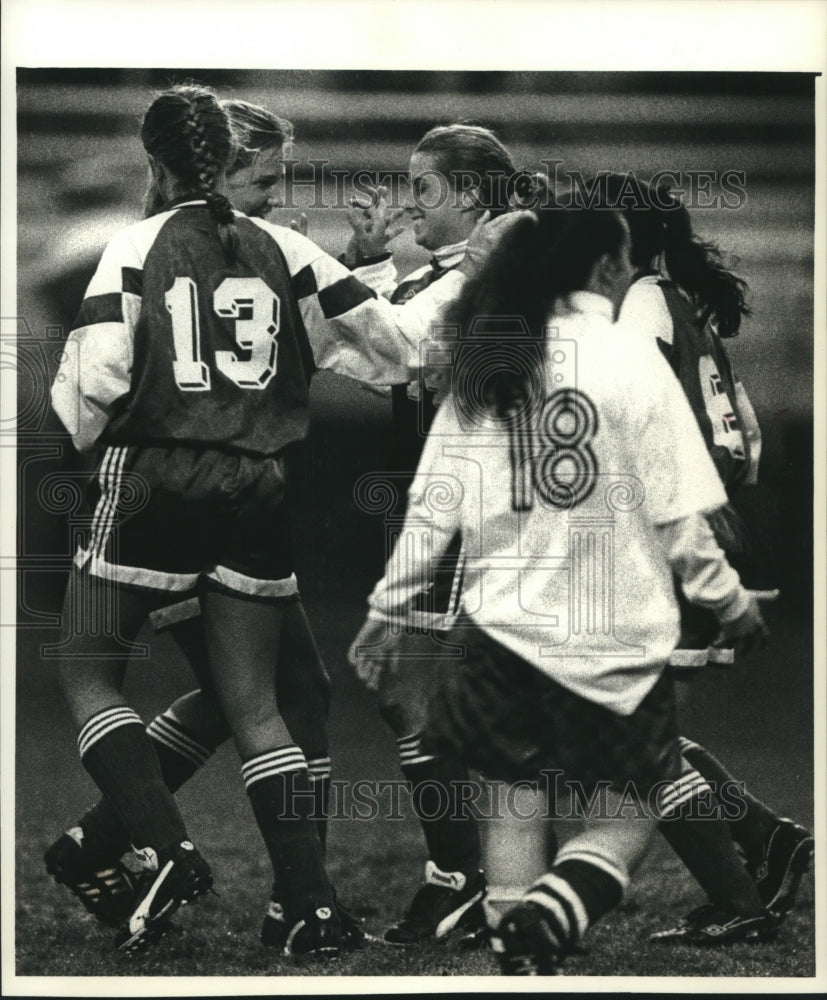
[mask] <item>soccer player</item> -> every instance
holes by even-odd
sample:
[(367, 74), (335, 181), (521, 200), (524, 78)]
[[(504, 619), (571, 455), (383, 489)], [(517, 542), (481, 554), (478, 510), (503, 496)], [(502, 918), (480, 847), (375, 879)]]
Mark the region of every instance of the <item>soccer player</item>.
[[(609, 177), (608, 195), (615, 200), (625, 190), (625, 213), (632, 235), (632, 260), (638, 274), (622, 306), (621, 319), (626, 327), (656, 343), (678, 378), (729, 499), (743, 486), (756, 483), (761, 441), (760, 429), (744, 387), (733, 371), (722, 340), (736, 335), (748, 310), (745, 303), (746, 284), (726, 268), (717, 249), (694, 236), (688, 211), (667, 188), (628, 187), (627, 178)], [(708, 895), (709, 899), (674, 927), (654, 934), (651, 940), (714, 945), (772, 937), (777, 932), (778, 918), (791, 910), (800, 879), (807, 870), (814, 843), (808, 830), (780, 816), (747, 791), (744, 796), (745, 815), (727, 823), (698, 814), (697, 803), (714, 798), (709, 782), (718, 787), (735, 779), (707, 749), (682, 737), (682, 773), (670, 795), (674, 805), (660, 829)], [(699, 666), (720, 653), (712, 644), (718, 628), (713, 616), (682, 601), (682, 641), (671, 657), (673, 666)], [(742, 560), (748, 544), (739, 514), (730, 503), (707, 515), (718, 542), (731, 560)], [(744, 852), (746, 868), (733, 847), (733, 839)]]
[(142, 137), (156, 184), (168, 209), (115, 235), (108, 245), (85, 297), (52, 391), (52, 404), (80, 450), (102, 449), (91, 538), (77, 554), (64, 605), (65, 655), (60, 668), (62, 689), (76, 725), (82, 762), (112, 804), (149, 872), (116, 939), (119, 948), (132, 951), (161, 936), (173, 911), (211, 886), (210, 869), (189, 841), (179, 811), (163, 780), (154, 746), (122, 696), (125, 650), (150, 612), (176, 598), (198, 594), (216, 694), (241, 756), (245, 785), (281, 888), (289, 952), (336, 952), (343, 935), (314, 827), (307, 763), (277, 708), (274, 665), (288, 605), (297, 594), (284, 506), (284, 449), (307, 433), (308, 378), (317, 366), (381, 383), (406, 374), (436, 313), (461, 287), (462, 275), (404, 308), (387, 304), (301, 235), (233, 212), (222, 190), (233, 150), (229, 120), (210, 90), (194, 86), (173, 88), (154, 101), (144, 118)]
[[(414, 602), (421, 582), (460, 530), (466, 556), (463, 602), (472, 624), (448, 635), (466, 648), (430, 700), (422, 747), (427, 752), (457, 753), (489, 777), (536, 780), (544, 769), (560, 770), (589, 792), (611, 781), (605, 817), (563, 846), (552, 868), (501, 921), (493, 943), (505, 974), (553, 973), (590, 924), (616, 905), (655, 828), (656, 817), (612, 818), (611, 808), (632, 786), (643, 800), (679, 772), (673, 681), (665, 668), (679, 633), (679, 614), (671, 577), (676, 571), (688, 599), (715, 612), (723, 637), (744, 649), (767, 634), (755, 597), (745, 591), (713, 538), (703, 514), (727, 500), (679, 386), (654, 345), (645, 341), (633, 355), (613, 322), (632, 277), (629, 228), (619, 213), (594, 207), (523, 213), (461, 295), (447, 319), (458, 324), (450, 394), (436, 415), (414, 481), (403, 535), (371, 597), (368, 619), (351, 647), (351, 657), (364, 681), (374, 685), (384, 673), (404, 671), (393, 629), (417, 623)], [(623, 837), (604, 835), (619, 824)]]
[[(401, 231), (400, 213), (389, 206), (384, 188), (376, 191), (371, 205), (354, 207), (349, 214), (354, 233), (344, 258), (359, 278), (385, 294), (394, 304), (412, 300), (444, 279), (465, 260), (469, 236), (485, 211), (496, 218), (508, 209), (507, 184), (517, 171), (510, 153), (491, 130), (480, 126), (457, 123), (431, 128), (418, 143), (410, 159), (410, 192), (404, 210), (417, 244), (432, 254), (430, 262), (400, 281), (386, 244)], [(377, 692), (379, 710), (396, 735), (402, 773), (412, 786), (412, 800), (429, 852), (424, 879), (401, 920), (386, 931), (384, 940), (401, 946), (445, 937), (456, 929), (472, 935), (487, 925), (483, 903), (487, 888), (481, 865), (480, 839), (475, 819), (458, 808), (458, 789), (469, 781), (467, 766), (452, 753), (428, 754), (420, 747), (427, 697), (440, 672), (440, 661), (433, 655), (441, 651), (430, 633), (425, 636), (406, 635), (401, 638), (409, 669), (385, 676)], [(389, 484), (399, 501), (397, 512), (401, 516), (426, 433), (436, 414), (435, 394), (423, 376), (392, 385), (393, 448)], [(419, 622), (431, 629), (444, 628), (456, 608), (461, 570), (459, 533), (448, 547), (451, 557), (425, 585), (416, 602)]]
[[(163, 778), (170, 791), (176, 792), (232, 734), (216, 698), (209, 669), (199, 601), (195, 598), (156, 610), (150, 616), (157, 632), (168, 628), (194, 670), (202, 688), (182, 696), (149, 724), (147, 731), (158, 756)], [(290, 732), (305, 755), (316, 800), (314, 819), (323, 848), (326, 840), (326, 816), (330, 769), (327, 745), (330, 684), (298, 595), (285, 607), (276, 684), (278, 705)], [(47, 870), (74, 892), (89, 911), (105, 923), (119, 925), (132, 906), (133, 877), (120, 860), (130, 845), (130, 834), (119, 819), (113, 803), (103, 797), (45, 852)], [(280, 203), (283, 178), (282, 159), (290, 154), (293, 132), (292, 123), (262, 108), (244, 101), (225, 101), (220, 104), (229, 117), (237, 150), (227, 174), (227, 189), (235, 207), (249, 216), (262, 217)], [(288, 930), (276, 885), (262, 927), (263, 942), (284, 947)], [(164, 198), (152, 176), (143, 205), (147, 218), (164, 210)], [(348, 943), (358, 943), (362, 936), (358, 923), (337, 903)]]

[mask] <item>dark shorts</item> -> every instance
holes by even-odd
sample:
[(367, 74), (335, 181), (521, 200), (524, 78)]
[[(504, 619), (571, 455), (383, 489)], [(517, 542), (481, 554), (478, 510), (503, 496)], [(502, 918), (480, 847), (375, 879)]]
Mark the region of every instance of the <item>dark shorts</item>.
[(95, 575), (129, 586), (186, 594), (200, 582), (235, 593), (266, 599), (295, 598), (297, 588), (293, 568), (289, 520), (284, 501), (285, 487), (283, 460), (183, 447), (109, 447), (103, 458), (91, 490), (92, 519), (88, 541), (79, 550), (74, 562)]
[(461, 661), (443, 673), (442, 685), (429, 701), (422, 751), (437, 754), (458, 753), (467, 764), (491, 778), (508, 781), (535, 780), (543, 770), (563, 771), (567, 780), (580, 781), (586, 790), (605, 780), (621, 791), (632, 781), (642, 796), (657, 782), (674, 780), (681, 771), (673, 682), (665, 672), (634, 713), (623, 717), (564, 688), (540, 670), (509, 651), (478, 628), (462, 626), (450, 631), (447, 640), (464, 644), (466, 652)]

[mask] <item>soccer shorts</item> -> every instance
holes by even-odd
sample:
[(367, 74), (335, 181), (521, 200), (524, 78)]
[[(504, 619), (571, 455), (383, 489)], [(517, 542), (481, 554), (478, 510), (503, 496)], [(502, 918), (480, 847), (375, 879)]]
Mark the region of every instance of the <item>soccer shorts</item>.
[(655, 783), (677, 779), (680, 769), (674, 688), (671, 678), (665, 672), (631, 716), (621, 716), (562, 687), (541, 671), (498, 643), (479, 628), (459, 626), (448, 634), (447, 640), (464, 644), (465, 656), (452, 669), (443, 672), (441, 685), (429, 700), (427, 721), (421, 744), (423, 752), (435, 754), (457, 753), (467, 765), (484, 773), (487, 778), (509, 781), (536, 780), (544, 770), (561, 771), (567, 779), (580, 782), (586, 790), (608, 780), (620, 792), (632, 781), (641, 797), (647, 795)]
[(128, 586), (187, 595), (198, 583), (264, 600), (296, 599), (297, 585), (293, 570), (289, 520), (284, 501), (285, 483), (283, 460), (186, 447), (151, 447), (123, 446), (107, 448), (91, 490), (92, 519), (88, 543), (79, 549), (74, 562), (92, 574)]

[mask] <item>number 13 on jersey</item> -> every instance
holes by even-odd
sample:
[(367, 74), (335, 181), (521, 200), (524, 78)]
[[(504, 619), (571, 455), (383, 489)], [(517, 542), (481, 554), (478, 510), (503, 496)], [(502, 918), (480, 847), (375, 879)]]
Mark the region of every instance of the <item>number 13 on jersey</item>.
[[(277, 357), (277, 337), (280, 326), (280, 300), (260, 277), (228, 278), (224, 279), (216, 289), (213, 298), (214, 311), (219, 316), (233, 319), (236, 344), (250, 356), (242, 359), (233, 351), (215, 350), (215, 364), (220, 372), (242, 389), (264, 389), (276, 373)], [(200, 320), (195, 283), (189, 277), (176, 277), (171, 288), (165, 293), (165, 303), (171, 317), (174, 351), (173, 371), (176, 383), (184, 391), (208, 391), (211, 386), (211, 370), (202, 357)]]

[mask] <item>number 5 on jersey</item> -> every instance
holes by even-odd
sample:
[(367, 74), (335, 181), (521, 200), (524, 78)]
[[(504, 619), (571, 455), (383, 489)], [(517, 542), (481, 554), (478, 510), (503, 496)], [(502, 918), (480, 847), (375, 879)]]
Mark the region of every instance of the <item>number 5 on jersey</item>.
[[(215, 351), (215, 364), (219, 371), (242, 389), (264, 389), (276, 373), (277, 344), (280, 316), (280, 300), (260, 277), (224, 278), (215, 291), (213, 301), (214, 310), (218, 316), (234, 319), (235, 341), (241, 349), (250, 352), (249, 358), (241, 359), (232, 351)], [(176, 277), (171, 288), (165, 293), (165, 303), (171, 319), (175, 356), (173, 370), (176, 383), (183, 391), (207, 391), (212, 386), (209, 366), (202, 359), (201, 348), (200, 320), (195, 283), (189, 277)]]

